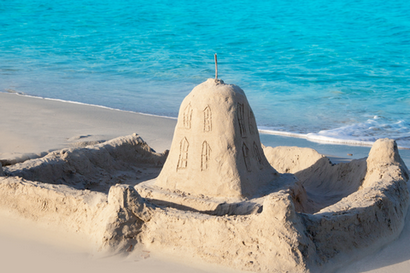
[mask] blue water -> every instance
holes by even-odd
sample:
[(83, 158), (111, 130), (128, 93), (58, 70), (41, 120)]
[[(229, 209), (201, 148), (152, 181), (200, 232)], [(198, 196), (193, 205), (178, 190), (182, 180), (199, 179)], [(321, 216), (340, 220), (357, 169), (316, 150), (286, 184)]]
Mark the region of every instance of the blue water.
[(361, 0), (261, 1), (256, 0), (208, 1), (159, 1), (55, 0), (0, 0), (0, 92), (16, 92), (31, 95), (100, 105), (120, 109), (176, 117), (180, 103), (194, 86), (214, 76), (213, 54), (218, 53), (219, 77), (227, 83), (237, 84), (246, 92), (260, 128), (298, 134), (311, 140), (367, 143), (381, 137), (395, 138), (402, 147), (410, 147), (410, 1)]

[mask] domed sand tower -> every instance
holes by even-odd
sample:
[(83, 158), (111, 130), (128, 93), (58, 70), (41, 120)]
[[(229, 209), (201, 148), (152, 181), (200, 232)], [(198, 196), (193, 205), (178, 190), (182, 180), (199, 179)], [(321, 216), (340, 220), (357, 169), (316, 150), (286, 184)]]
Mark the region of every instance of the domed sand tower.
[(178, 120), (169, 154), (165, 164), (155, 183), (158, 187), (171, 190), (178, 190), (196, 195), (202, 194), (212, 197), (251, 197), (272, 184), (278, 173), (268, 162), (263, 152), (253, 112), (242, 89), (238, 86), (225, 84), (222, 80), (208, 79), (207, 81), (195, 87), (183, 101), (180, 108)]

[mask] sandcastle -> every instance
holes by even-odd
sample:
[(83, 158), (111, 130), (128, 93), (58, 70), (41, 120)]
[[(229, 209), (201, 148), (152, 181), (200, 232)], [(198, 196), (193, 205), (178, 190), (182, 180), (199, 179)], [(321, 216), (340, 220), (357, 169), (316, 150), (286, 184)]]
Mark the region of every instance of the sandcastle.
[(252, 197), (258, 191), (272, 183), (277, 173), (266, 159), (262, 149), (253, 112), (242, 89), (237, 86), (224, 84), (221, 80), (210, 79), (196, 87), (182, 102), (170, 152), (166, 162), (155, 184), (160, 187), (171, 189), (176, 189), (197, 195), (201, 194), (216, 197)]
[[(190, 208), (199, 211), (212, 211), (216, 214), (222, 215), (228, 212), (234, 214), (245, 214), (260, 208), (262, 199), (256, 199), (281, 188), (290, 189), (296, 195), (305, 194), (302, 187), (292, 175), (281, 175), (271, 166), (266, 158), (261, 145), (254, 115), (243, 90), (235, 85), (229, 85), (218, 79), (210, 79), (194, 88), (181, 104), (172, 144), (166, 161), (157, 179), (145, 182), (136, 186), (141, 195), (157, 205), (164, 205), (167, 201), (169, 206)], [(246, 199), (254, 199), (250, 202), (238, 204)], [(237, 205), (241, 209), (234, 209)]]
[(324, 156), (311, 149), (292, 147), (262, 147), (253, 114), (243, 91), (235, 85), (228, 85), (219, 80), (210, 79), (195, 88), (182, 103), (170, 153), (157, 154), (136, 134), (81, 148), (69, 148), (50, 153), (44, 157), (2, 167), (0, 174), (0, 207), (34, 220), (87, 234), (94, 239), (99, 251), (137, 251), (141, 248), (179, 254), (243, 270), (269, 272), (328, 272), (395, 239), (402, 230), (409, 203), (407, 184), (409, 172), (400, 157), (396, 144), (393, 140), (383, 139), (376, 141), (367, 158), (334, 165)]

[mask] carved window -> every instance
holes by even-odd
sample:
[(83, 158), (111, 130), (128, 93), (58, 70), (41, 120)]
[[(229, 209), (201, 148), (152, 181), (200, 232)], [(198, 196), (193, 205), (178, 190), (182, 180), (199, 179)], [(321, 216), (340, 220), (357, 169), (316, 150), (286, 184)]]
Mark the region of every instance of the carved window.
[(183, 125), (186, 129), (190, 129), (191, 127), (192, 118), (193, 110), (190, 103), (185, 107), (183, 114)]
[(177, 170), (187, 168), (188, 162), (188, 155), (189, 143), (186, 138), (185, 138), (181, 140), (180, 145), (180, 153), (178, 162), (177, 166)]
[(254, 115), (252, 110), (250, 109), (248, 124), (249, 124), (249, 131), (251, 135), (254, 135), (256, 132), (256, 125)]
[(212, 131), (212, 114), (211, 110), (209, 106), (208, 106), (204, 109), (203, 114), (204, 112), (204, 132), (208, 132)]
[(242, 148), (243, 156), (246, 168), (248, 172), (251, 172), (251, 165), (249, 153), (249, 150), (245, 143), (243, 143)]
[(245, 118), (244, 104), (238, 103), (237, 106), (237, 114), (239, 126), (241, 136), (244, 137), (246, 137), (246, 133)]
[(204, 141), (202, 144), (201, 161), (201, 171), (204, 171), (208, 169), (209, 167), (209, 163), (211, 154), (211, 150), (210, 145), (206, 142), (208, 141)]
[(261, 154), (260, 153), (257, 145), (255, 141), (253, 144), (253, 150), (254, 156), (256, 159), (258, 163), (260, 169), (264, 168), (263, 167)]

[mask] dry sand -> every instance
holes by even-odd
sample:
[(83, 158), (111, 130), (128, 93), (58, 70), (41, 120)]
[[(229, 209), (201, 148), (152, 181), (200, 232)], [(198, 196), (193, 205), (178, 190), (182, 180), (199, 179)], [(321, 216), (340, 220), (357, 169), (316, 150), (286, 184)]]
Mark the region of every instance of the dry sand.
[(225, 273), (239, 273), (232, 270), (212, 265), (200, 263), (195, 261), (188, 262), (179, 257), (167, 257), (158, 253), (146, 252), (138, 252), (126, 257), (122, 256), (94, 256), (93, 251), (90, 247), (91, 243), (88, 237), (77, 233), (73, 233), (52, 229), (46, 226), (40, 226), (39, 224), (26, 219), (17, 218), (3, 211), (0, 214), (0, 251), (1, 263), (0, 268), (1, 272), (8, 272), (12, 273), (25, 272), (39, 272), (50, 273), (54, 272), (71, 273), (75, 272), (84, 273), (137, 272), (157, 273), (161, 272), (204, 273), (220, 272)]
[(0, 150), (0, 160), (5, 158), (18, 160), (20, 158), (35, 157), (47, 151), (99, 142), (135, 133), (144, 135), (144, 139), (153, 148), (159, 152), (169, 149), (176, 120), (154, 116), (114, 110), (106, 108), (81, 104), (63, 102), (55, 100), (36, 98), (5, 93), (0, 93), (0, 104), (1, 124), (0, 137), (1, 141)]
[[(36, 157), (47, 151), (59, 149), (71, 146), (80, 146), (134, 133), (138, 133), (156, 150), (160, 152), (170, 147), (176, 120), (113, 110), (98, 107), (20, 96), (13, 94), (0, 93), (0, 113), (2, 118), (0, 136), (0, 159), (5, 163), (29, 157)], [(98, 272), (106, 272), (115, 270), (133, 270), (137, 268), (144, 272), (221, 272), (222, 268), (196, 263), (194, 267), (170, 261), (153, 253), (139, 252), (138, 257), (123, 257), (107, 258), (93, 257), (87, 243), (87, 238), (83, 238), (79, 235), (60, 231), (50, 232), (49, 227), (38, 227), (28, 220), (17, 219), (3, 212), (1, 217), (0, 228), (0, 254), (2, 254), (2, 267), (15, 272), (20, 272), (30, 267), (31, 271), (53, 272), (57, 270), (65, 272), (89, 272), (94, 269)], [(339, 271), (346, 272), (384, 272), (390, 271), (405, 272), (410, 265), (410, 251), (406, 250), (410, 242), (410, 225), (406, 221), (406, 226), (400, 238), (380, 251)], [(341, 151), (345, 146), (340, 146)]]

